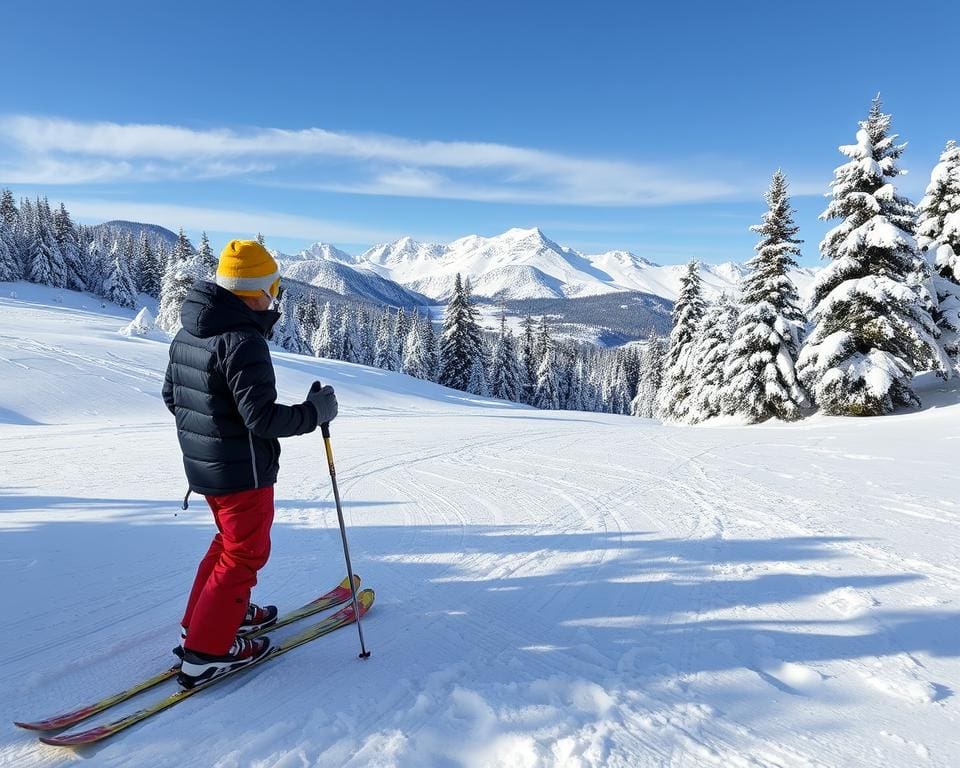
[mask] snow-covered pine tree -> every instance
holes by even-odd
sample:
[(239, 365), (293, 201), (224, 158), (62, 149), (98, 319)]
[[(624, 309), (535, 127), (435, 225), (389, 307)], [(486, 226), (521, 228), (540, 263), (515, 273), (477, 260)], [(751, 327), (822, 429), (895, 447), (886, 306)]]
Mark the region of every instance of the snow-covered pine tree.
[(53, 216), (54, 236), (62, 257), (65, 268), (65, 287), (72, 290), (82, 291), (87, 289), (86, 277), (87, 269), (86, 265), (82, 260), (82, 255), (77, 231), (62, 201)]
[(374, 366), (386, 370), (395, 371), (399, 370), (400, 362), (397, 358), (397, 346), (394, 342), (392, 335), (393, 324), (388, 310), (382, 310), (378, 321), (374, 345)]
[(5, 187), (0, 194), (0, 219), (6, 226), (9, 231), (13, 232), (16, 227), (19, 215), (13, 196), (12, 191)]
[(639, 374), (637, 392), (631, 404), (630, 415), (646, 418), (655, 418), (657, 411), (657, 401), (661, 386), (666, 355), (666, 346), (663, 340), (657, 335), (655, 331), (651, 331), (647, 341), (641, 351), (639, 358)]
[(728, 362), (728, 349), (737, 324), (738, 307), (732, 302), (727, 294), (723, 293), (714, 304), (707, 308), (701, 324), (701, 328), (692, 354), (695, 361), (693, 403), (688, 420), (693, 424), (727, 412), (724, 397), (728, 380), (725, 374), (725, 368)]
[(513, 333), (507, 326), (505, 314), (501, 314), (499, 334), (494, 345), (488, 379), (489, 383), (490, 394), (494, 397), (511, 401), (519, 402), (523, 394), (522, 389), (521, 376)]
[(264, 235), (260, 232), (258, 232), (256, 236), (256, 240), (258, 244), (265, 247), (265, 239)]
[(301, 354), (313, 354), (312, 340), (320, 321), (320, 314), (314, 299), (308, 294), (304, 294), (297, 301), (294, 310), (294, 315), (296, 319), (295, 328)]
[(333, 359), (338, 356), (335, 347), (334, 318), (334, 312), (330, 301), (326, 301), (319, 318), (319, 322), (314, 332), (310, 345), (314, 355), (322, 358)]
[(536, 355), (536, 347), (535, 324), (531, 316), (527, 315), (522, 322), (518, 348), (518, 355), (522, 379), (523, 395), (521, 402), (532, 404), (536, 387), (538, 365)]
[(419, 316), (415, 311), (411, 320), (404, 342), (403, 350), (404, 354), (401, 367), (402, 372), (413, 377), (428, 380), (429, 376), (429, 353), (424, 336), (424, 328)]
[(489, 397), (489, 387), (482, 355), (478, 355), (473, 361), (471, 366), (469, 379), (465, 390), (469, 393), (483, 397)]
[(146, 231), (141, 231), (134, 260), (136, 276), (135, 281), (140, 291), (155, 298), (159, 297), (162, 274), (161, 262), (158, 253), (152, 246)]
[(787, 179), (779, 169), (774, 175), (766, 198), (769, 210), (762, 216), (762, 223), (750, 228), (761, 236), (754, 256), (746, 263), (749, 272), (743, 281), (741, 291), (741, 309), (729, 350), (724, 375), (728, 383), (723, 396), (722, 412), (743, 414), (751, 422), (760, 422), (772, 417), (787, 421), (799, 418), (808, 401), (796, 373), (796, 363), (800, 350), (805, 322), (796, 288), (789, 275), (790, 270), (796, 268), (800, 249), (788, 195)]
[(699, 264), (696, 260), (691, 260), (681, 280), (680, 292), (672, 313), (673, 323), (658, 402), (658, 413), (663, 419), (683, 422), (688, 420), (692, 408), (696, 360), (693, 353), (698, 337), (704, 312)]
[(204, 270), (198, 262), (192, 245), (181, 228), (178, 235), (178, 239), (167, 261), (161, 285), (160, 305), (157, 320), (157, 327), (174, 334), (180, 327), (180, 310), (187, 293), (198, 279), (204, 279)]
[(554, 346), (551, 338), (547, 321), (546, 315), (542, 315), (535, 343), (535, 353), (538, 364), (539, 371), (539, 363)]
[(436, 381), (438, 372), (439, 349), (437, 335), (434, 330), (432, 314), (430, 309), (427, 307), (421, 321), (421, 332), (426, 353), (427, 369), (427, 375), (425, 378), (430, 381)]
[(339, 353), (339, 359), (353, 363), (359, 362), (359, 358), (356, 340), (355, 328), (349, 305), (345, 304), (340, 307), (338, 329), (336, 341), (337, 341)]
[(278, 300), (280, 317), (275, 326), (272, 335), (272, 340), (280, 347), (285, 350), (296, 353), (303, 353), (297, 327), (297, 321), (293, 299), (289, 290), (283, 290)]
[(956, 372), (960, 376), (960, 149), (952, 139), (947, 144), (931, 174), (930, 182), (918, 207), (917, 241), (933, 271), (931, 280), (936, 303), (933, 316), (942, 334), (940, 341), (946, 353), (953, 358)]
[(0, 219), (0, 282), (14, 281), (18, 280), (22, 277), (20, 261), (17, 256), (12, 233), (5, 224)]
[(30, 244), (28, 254), (29, 265), (26, 276), (28, 281), (58, 288), (67, 287), (67, 269), (61, 252), (57, 244), (52, 214), (47, 200), (38, 198), (33, 210), (34, 214), (31, 229)]
[(541, 358), (537, 373), (536, 387), (533, 404), (537, 407), (543, 409), (559, 409), (559, 387), (555, 365), (553, 345), (549, 345)]
[(109, 271), (103, 283), (100, 294), (105, 298), (121, 307), (135, 308), (137, 301), (137, 292), (129, 273), (124, 248), (124, 240), (118, 238), (114, 245)]
[(374, 362), (374, 348), (373, 335), (370, 314), (365, 305), (360, 304), (357, 309), (356, 321), (357, 337), (357, 350), (358, 362), (364, 365), (372, 366)]
[(206, 232), (204, 230), (201, 234), (200, 244), (197, 253), (197, 260), (202, 272), (200, 277), (205, 280), (213, 280), (218, 266), (218, 260), (210, 245)]
[(467, 287), (463, 283), (458, 272), (455, 281), (454, 291), (445, 313), (443, 332), (440, 345), (440, 355), (438, 380), (440, 384), (467, 392), (472, 378), (476, 378), (479, 374), (474, 377), (475, 363), (479, 358), (481, 372), (483, 363), (481, 345), (481, 333)]
[(11, 190), (5, 188), (0, 195), (0, 227), (6, 230), (11, 262), (8, 274), (17, 275), (11, 279), (18, 280), (23, 278), (25, 273), (26, 259), (25, 250), (19, 234), (21, 229), (20, 223), (21, 213), (16, 206)]
[(820, 218), (843, 220), (820, 243), (821, 254), (833, 261), (821, 271), (813, 285), (811, 320), (815, 325), (798, 358), (797, 371), (801, 382), (822, 410), (831, 415), (878, 415), (890, 412), (896, 406), (920, 403), (910, 384), (916, 370), (931, 367), (945, 371), (947, 363), (937, 341), (938, 329), (908, 281), (920, 257), (914, 236), (914, 209), (909, 200), (896, 193), (893, 180), (902, 173), (896, 163), (906, 145), (895, 145), (896, 135), (889, 134), (890, 115), (882, 113), (878, 96), (856, 135), (856, 144), (839, 147), (851, 161), (835, 169), (831, 201)]
[(410, 326), (406, 313), (403, 307), (397, 309), (393, 333), (393, 338), (396, 345), (396, 355), (399, 362), (400, 360), (400, 371), (405, 355), (405, 346)]

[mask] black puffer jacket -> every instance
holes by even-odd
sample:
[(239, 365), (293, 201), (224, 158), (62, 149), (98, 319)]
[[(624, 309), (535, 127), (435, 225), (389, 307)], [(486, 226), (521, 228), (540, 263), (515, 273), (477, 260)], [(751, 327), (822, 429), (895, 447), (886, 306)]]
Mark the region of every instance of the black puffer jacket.
[(182, 327), (170, 346), (170, 358), (162, 394), (166, 405), (174, 413), (188, 482), (192, 491), (206, 495), (218, 495), (274, 485), (278, 474), (280, 449), (277, 438), (309, 433), (317, 428), (317, 410), (309, 403), (292, 406), (277, 405), (274, 371), (266, 339), (280, 315), (275, 312), (255, 312), (233, 294), (212, 282), (200, 282), (189, 292), (181, 310)]

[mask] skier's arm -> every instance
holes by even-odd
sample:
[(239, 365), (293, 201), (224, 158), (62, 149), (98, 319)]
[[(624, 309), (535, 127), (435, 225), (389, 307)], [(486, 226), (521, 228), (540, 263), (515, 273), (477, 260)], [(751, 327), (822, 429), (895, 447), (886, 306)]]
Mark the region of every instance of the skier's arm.
[(240, 342), (225, 361), (224, 368), (225, 377), (245, 426), (258, 436), (265, 438), (280, 438), (308, 433), (317, 429), (317, 409), (310, 403), (288, 406), (275, 403), (277, 396), (274, 370), (266, 341), (262, 338), (250, 337)]
[(172, 364), (168, 363), (166, 370), (164, 382), (162, 390), (162, 395), (165, 405), (172, 414), (175, 414), (175, 404), (173, 394), (172, 369)]

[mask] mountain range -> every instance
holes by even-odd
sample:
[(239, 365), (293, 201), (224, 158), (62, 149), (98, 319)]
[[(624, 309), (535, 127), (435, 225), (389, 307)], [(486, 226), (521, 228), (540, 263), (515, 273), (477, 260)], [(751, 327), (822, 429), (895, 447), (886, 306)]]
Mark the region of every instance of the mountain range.
[[(445, 245), (419, 242), (407, 237), (388, 244), (379, 244), (356, 256), (320, 242), (295, 255), (276, 253), (283, 275), (342, 293), (345, 289), (370, 298), (391, 296), (387, 303), (441, 303), (450, 297), (456, 274), (469, 278), (475, 296), (491, 300), (566, 299), (627, 292), (650, 294), (673, 302), (677, 296), (685, 265), (661, 266), (628, 251), (616, 250), (588, 255), (555, 243), (539, 229), (514, 229), (494, 237), (466, 236)], [(746, 268), (741, 264), (730, 262), (718, 265), (702, 265), (703, 288), (708, 299), (722, 292), (734, 292)], [(812, 279), (815, 270), (802, 269), (792, 275), (802, 293)]]

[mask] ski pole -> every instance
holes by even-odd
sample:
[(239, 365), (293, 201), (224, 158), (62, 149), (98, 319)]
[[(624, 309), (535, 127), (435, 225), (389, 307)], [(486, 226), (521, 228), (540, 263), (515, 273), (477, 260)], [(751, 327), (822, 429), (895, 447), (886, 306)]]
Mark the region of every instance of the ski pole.
[(348, 576), (351, 588), (353, 603), (361, 648), (360, 658), (366, 659), (370, 657), (370, 651), (366, 650), (361, 624), (361, 614), (349, 551), (344, 519), (338, 487), (330, 437), (329, 421), (321, 424), (321, 428), (338, 517)]

